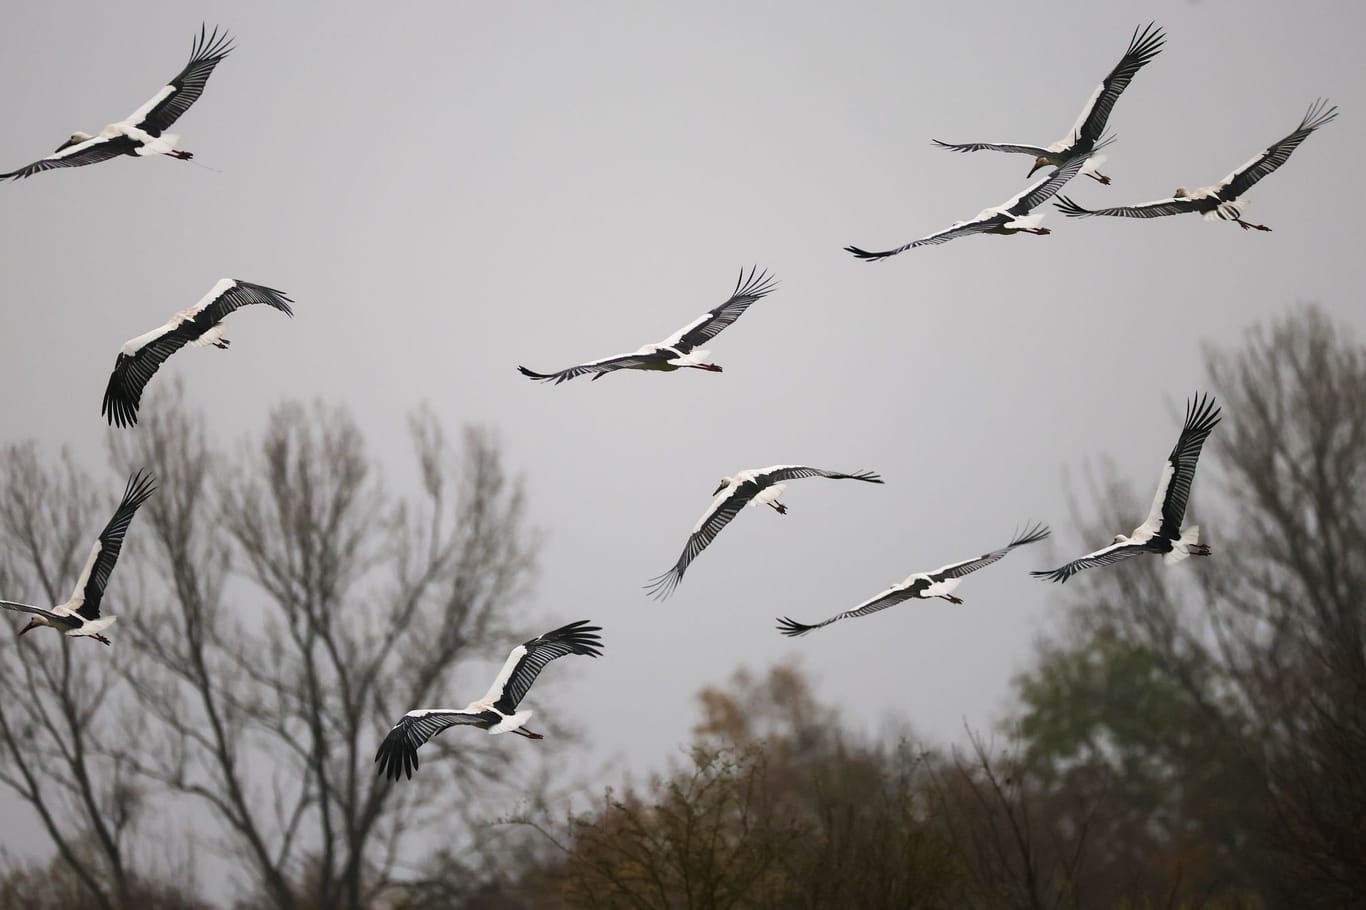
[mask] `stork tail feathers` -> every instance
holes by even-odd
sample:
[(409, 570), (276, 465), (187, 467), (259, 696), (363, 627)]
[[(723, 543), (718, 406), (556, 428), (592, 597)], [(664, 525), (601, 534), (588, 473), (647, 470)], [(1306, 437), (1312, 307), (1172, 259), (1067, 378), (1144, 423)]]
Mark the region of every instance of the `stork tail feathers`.
[(1183, 532), (1181, 536), (1173, 545), (1173, 549), (1164, 555), (1163, 559), (1165, 564), (1175, 564), (1191, 556), (1210, 556), (1210, 546), (1198, 542), (1200, 528), (1196, 525), (1192, 525)]
[(93, 636), (99, 638), (101, 632), (116, 622), (118, 617), (112, 616), (109, 616), (87, 621), (77, 628), (67, 634), (74, 637), (81, 636)]
[(490, 735), (508, 732), (515, 732), (531, 738), (542, 738), (541, 736), (520, 730), (534, 713), (528, 709), (507, 716), (497, 724), (487, 729)]

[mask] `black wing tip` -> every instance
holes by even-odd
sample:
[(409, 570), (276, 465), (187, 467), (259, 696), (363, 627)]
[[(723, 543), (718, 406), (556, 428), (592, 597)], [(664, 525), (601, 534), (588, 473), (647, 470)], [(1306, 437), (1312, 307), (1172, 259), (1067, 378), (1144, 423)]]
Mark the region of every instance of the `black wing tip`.
[(592, 657), (599, 657), (604, 646), (599, 634), (602, 630), (601, 626), (590, 625), (591, 620), (580, 620), (565, 625), (546, 633), (531, 641), (536, 642), (555, 642), (570, 645), (572, 653)]
[(237, 278), (229, 278), (237, 287), (257, 291), (265, 298), (261, 302), (284, 313), (292, 319), (294, 312), (290, 304), (294, 302), (287, 293), (275, 288)]
[(203, 62), (212, 59), (220, 60), (228, 55), (234, 49), (233, 38), (227, 29), (223, 29), (220, 37), (220, 28), (216, 25), (210, 33), (207, 28), (207, 23), (201, 22), (201, 31), (197, 37), (193, 39), (190, 65)]
[(1194, 397), (1187, 400), (1186, 417), (1183, 432), (1203, 431), (1207, 432), (1211, 430), (1220, 422), (1222, 412), (1213, 395), (1209, 393), (1197, 393)]
[(813, 630), (816, 626), (803, 624), (795, 621), (788, 617), (782, 617), (778, 619), (777, 629), (782, 634), (789, 637), (799, 637)]
[(1153, 20), (1144, 26), (1136, 26), (1128, 49), (1124, 56), (1138, 58), (1134, 61), (1139, 66), (1146, 64), (1163, 49), (1165, 40), (1165, 30)]
[(937, 147), (956, 152), (963, 153), (971, 152), (976, 150), (965, 144), (957, 144), (949, 143), (936, 139), (931, 139), (932, 144)]
[(1085, 217), (1097, 214), (1080, 206), (1067, 196), (1059, 194), (1054, 200), (1054, 206), (1066, 216), (1071, 217)]
[(1026, 527), (1024, 531), (1017, 533), (1012, 541), (1007, 545), (1011, 548), (1026, 545), (1048, 538), (1051, 534), (1051, 529), (1045, 524), (1041, 522), (1036, 522)]
[(121, 429), (131, 428), (137, 425), (137, 417), (136, 412), (130, 410), (126, 412), (122, 407), (116, 409), (101, 410), (106, 417), (109, 426)]
[(138, 405), (120, 396), (117, 389), (106, 393), (101, 409), (101, 415), (106, 417), (110, 427), (127, 428), (136, 426), (138, 418)]
[(644, 587), (650, 597), (658, 601), (663, 601), (672, 595), (681, 581), (683, 573), (676, 566), (665, 573), (650, 580)]
[(1033, 570), (1029, 573), (1031, 577), (1044, 579), (1058, 583), (1065, 583), (1070, 576), (1064, 567), (1053, 570)]
[(140, 404), (140, 390), (132, 393), (126, 386), (128, 364), (134, 359), (121, 352), (116, 356), (116, 362), (109, 379), (101, 406), (101, 415), (106, 417), (110, 425), (121, 428), (134, 427), (137, 423)]
[(867, 261), (877, 261), (888, 258), (895, 254), (891, 251), (869, 251), (851, 245), (844, 248), (845, 251), (850, 253), (860, 260)]
[(419, 763), (416, 749), (412, 748), (395, 736), (396, 731), (391, 731), (381, 743), (376, 753), (375, 762), (380, 765), (377, 774), (397, 782), (402, 776), (410, 780)]
[(852, 479), (881, 484), (885, 483), (882, 477), (877, 472), (871, 471), (861, 470), (844, 476), (848, 479)]
[(519, 364), (517, 368), (519, 373), (535, 381), (548, 381), (555, 378), (555, 374), (547, 374), (539, 373)]
[(752, 297), (756, 299), (762, 298), (772, 292), (778, 285), (778, 279), (769, 273), (767, 269), (761, 269), (757, 264), (751, 266), (747, 278), (742, 266), (732, 297)]
[(1339, 113), (1336, 105), (1330, 105), (1328, 98), (1318, 98), (1309, 107), (1297, 131), (1306, 131), (1311, 132), (1335, 119)]
[(138, 468), (129, 477), (121, 505), (136, 508), (146, 501), (156, 490), (154, 473), (145, 468)]

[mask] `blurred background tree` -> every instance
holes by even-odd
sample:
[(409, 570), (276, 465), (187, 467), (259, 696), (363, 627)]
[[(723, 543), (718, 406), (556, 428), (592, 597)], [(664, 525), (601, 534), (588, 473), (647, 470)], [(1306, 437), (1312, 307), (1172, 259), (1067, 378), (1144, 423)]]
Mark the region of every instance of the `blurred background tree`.
[[(82, 643), (35, 636), (0, 646), (0, 779), (36, 810), (73, 874), (98, 907), (145, 906), (133, 887), (140, 868), (129, 843), (157, 834), (155, 820), (182, 806), (214, 821), (208, 841), (226, 848), (255, 907), (373, 907), (412, 875), (410, 835), (440, 833), (450, 842), (470, 839), (471, 819), (489, 809), (469, 794), (536, 793), (538, 771), (485, 738), (445, 738), (426, 747), (422, 775), (397, 787), (374, 775), (372, 760), (378, 737), (410, 707), (448, 698), (458, 662), (501, 654), (529, 630), (507, 624), (530, 580), (537, 537), (524, 526), (521, 484), (506, 475), (493, 437), (469, 428), (454, 446), (431, 415), (420, 411), (410, 422), (421, 492), (407, 497), (389, 490), (350, 416), (340, 409), (289, 403), (274, 409), (262, 438), (228, 458), (174, 393), (152, 400), (136, 434), (114, 434), (112, 459), (119, 474), (143, 465), (155, 473), (159, 490), (137, 515), (106, 608), (123, 617), (112, 652), (81, 654)], [(89, 478), (64, 459), (47, 465), (32, 448), (20, 446), (0, 458), (5, 591), (61, 603), (108, 511)]]
[[(1225, 413), (1202, 462), (1197, 503), (1216, 556), (1195, 572), (1167, 571), (1153, 560), (1114, 571), (1085, 573), (1063, 637), (1040, 646), (1038, 665), (1016, 681), (1023, 708), (1019, 721), (1031, 768), (1051, 787), (1085, 776), (1107, 780), (1128, 819), (1111, 846), (1109, 887), (1098, 905), (1110, 906), (1122, 895), (1155, 902), (1170, 894), (1196, 904), (1308, 907), (1366, 906), (1366, 492), (1366, 351), (1315, 306), (1301, 306), (1269, 326), (1253, 329), (1239, 349), (1206, 349), (1207, 366)], [(1095, 500), (1115, 507), (1091, 526), (1102, 537), (1123, 526), (1122, 514), (1139, 514), (1140, 497), (1112, 480)]]
[[(567, 906), (1174, 907), (1366, 907), (1366, 393), (1366, 351), (1311, 305), (1249, 334), (1242, 347), (1206, 350), (1210, 379), (1225, 411), (1201, 467), (1196, 505), (1216, 557), (1192, 569), (1171, 571), (1154, 559), (1082, 574), (1063, 593), (1071, 603), (1057, 632), (1038, 641), (1036, 664), (1016, 677), (1017, 706), (1001, 725), (1008, 742), (999, 749), (969, 730), (967, 747), (919, 752), (906, 744), (861, 742), (843, 727), (844, 714), (817, 702), (800, 673), (780, 666), (759, 684), (742, 674), (726, 689), (701, 692), (703, 719), (686, 762), (648, 784), (611, 789), (593, 809), (547, 831), (565, 852), (553, 870), (534, 873), (542, 892)], [(1085, 497), (1102, 508), (1079, 518), (1089, 537), (1104, 539), (1146, 510), (1147, 476), (1137, 493), (1110, 474)], [(732, 864), (723, 891), (711, 888), (720, 861), (673, 832), (702, 833)], [(690, 889), (700, 876), (709, 883), (703, 899)]]
[(923, 757), (904, 740), (887, 745), (861, 741), (846, 730), (837, 711), (816, 702), (805, 677), (791, 666), (779, 665), (760, 678), (739, 671), (725, 689), (708, 689), (699, 694), (702, 718), (683, 760), (646, 783), (607, 790), (588, 810), (557, 823), (547, 817), (520, 820), (537, 826), (562, 852), (533, 873), (536, 891), (526, 906), (603, 907), (910, 907), (931, 905), (946, 895), (957, 871), (950, 848), (921, 820)]
[[(662, 773), (605, 787), (572, 810), (551, 808), (549, 770), (477, 737), (431, 743), (421, 776), (393, 788), (370, 772), (376, 738), (407, 708), (449, 691), (458, 662), (496, 660), (524, 632), (505, 620), (529, 581), (536, 539), (523, 524), (519, 486), (504, 475), (494, 441), (472, 430), (453, 446), (428, 414), (412, 419), (420, 494), (393, 494), (344, 411), (288, 404), (276, 410), (263, 436), (229, 460), (174, 395), (150, 408), (142, 431), (116, 436), (115, 467), (150, 466), (162, 487), (138, 516), (117, 577), (124, 616), (110, 663), (80, 660), (82, 642), (0, 641), (0, 781), (32, 806), (57, 846), (52, 865), (12, 864), (0, 878), (0, 907), (198, 907), (193, 879), (165, 861), (163, 822), (173, 807), (196, 806), (242, 872), (240, 908), (648, 907), (1355, 908), (1366, 904), (1366, 349), (1313, 306), (1303, 306), (1205, 359), (1225, 416), (1205, 450), (1192, 511), (1215, 558), (1172, 570), (1151, 559), (1084, 573), (1058, 593), (1067, 605), (1015, 683), (1016, 702), (1000, 725), (1001, 745), (970, 730), (962, 746), (921, 746), (904, 727), (874, 738), (849, 705), (825, 705), (801, 671), (782, 665), (701, 691), (694, 738)], [(0, 457), (0, 580), (7, 595), (61, 601), (120, 483), (95, 484), (69, 460), (17, 445)], [(1103, 470), (1076, 524), (1102, 540), (1146, 510), (1147, 475), (1130, 484)], [(515, 790), (530, 791), (537, 807), (495, 826)], [(416, 836), (444, 835), (445, 849), (412, 856)]]

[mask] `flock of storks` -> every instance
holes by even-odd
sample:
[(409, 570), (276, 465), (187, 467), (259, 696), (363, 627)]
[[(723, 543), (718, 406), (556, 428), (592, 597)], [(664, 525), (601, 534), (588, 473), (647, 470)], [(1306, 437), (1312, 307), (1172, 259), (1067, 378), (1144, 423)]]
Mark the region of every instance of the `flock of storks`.
[[(944, 230), (881, 253), (846, 247), (859, 259), (876, 260), (972, 234), (1049, 233), (1034, 210), (1080, 173), (1106, 185), (1101, 151), (1113, 140), (1104, 133), (1113, 107), (1136, 73), (1161, 51), (1165, 34), (1152, 24), (1135, 31), (1127, 51), (1094, 92), (1068, 135), (1049, 147), (1015, 143), (935, 143), (958, 153), (986, 150), (1032, 155), (1036, 160), (1029, 174), (1049, 165), (1055, 170), (1010, 200)], [(530, 738), (542, 738), (524, 727), (532, 712), (516, 710), (532, 683), (550, 660), (571, 654), (597, 657), (601, 652), (600, 628), (579, 620), (515, 646), (486, 694), (463, 709), (421, 709), (408, 712), (388, 733), (375, 756), (381, 772), (394, 780), (418, 767), (417, 748), (451, 725), (473, 725), (493, 734), (511, 732)], [(200, 97), (213, 70), (233, 49), (228, 35), (201, 28), (186, 68), (126, 119), (106, 126), (98, 134), (75, 133), (52, 154), (0, 178), (24, 178), (48, 170), (92, 164), (123, 155), (193, 158), (167, 130)], [(240, 280), (222, 279), (196, 305), (173, 316), (166, 324), (128, 341), (119, 352), (102, 402), (102, 413), (114, 427), (134, 427), (143, 390), (162, 363), (184, 345), (227, 347), (223, 322), (230, 313), (248, 304), (264, 304), (292, 316), (291, 299), (278, 290)], [(1159, 554), (1169, 563), (1211, 554), (1195, 527), (1181, 528), (1200, 450), (1221, 415), (1210, 396), (1188, 399), (1183, 429), (1165, 464), (1150, 512), (1134, 532), (1054, 570), (1030, 573), (1061, 583), (1083, 569), (1106, 565), (1141, 554)], [(721, 372), (701, 348), (777, 286), (774, 279), (756, 267), (742, 273), (730, 298), (667, 338), (631, 353), (589, 361), (549, 374), (518, 367), (530, 379), (558, 383), (588, 374), (595, 379), (622, 369), (672, 371), (684, 368)], [(1311, 132), (1335, 118), (1337, 110), (1321, 101), (1312, 105), (1296, 129), (1217, 183), (1194, 191), (1179, 187), (1172, 197), (1136, 205), (1088, 210), (1062, 195), (1055, 204), (1065, 215), (1076, 217), (1099, 215), (1148, 218), (1191, 212), (1264, 231), (1270, 228), (1243, 220), (1241, 197), (1258, 181), (1279, 167)], [(49, 609), (2, 600), (0, 606), (31, 616), (19, 635), (43, 626), (110, 644), (104, 633), (116, 617), (99, 615), (101, 601), (134, 513), (155, 491), (150, 474), (139, 470), (131, 476), (115, 513), (95, 542), (69, 601)], [(690, 564), (746, 505), (787, 512), (780, 499), (788, 481), (809, 477), (883, 483), (874, 472), (843, 473), (797, 464), (742, 471), (721, 481), (673, 567), (646, 586), (655, 597), (666, 597), (676, 589)], [(964, 577), (1001, 559), (1015, 548), (1043, 540), (1051, 533), (1045, 525), (1032, 524), (999, 549), (927, 572), (918, 572), (852, 608), (820, 622), (805, 624), (785, 617), (778, 622), (782, 634), (799, 637), (841, 619), (864, 616), (910, 599), (940, 598), (961, 604), (954, 592)]]

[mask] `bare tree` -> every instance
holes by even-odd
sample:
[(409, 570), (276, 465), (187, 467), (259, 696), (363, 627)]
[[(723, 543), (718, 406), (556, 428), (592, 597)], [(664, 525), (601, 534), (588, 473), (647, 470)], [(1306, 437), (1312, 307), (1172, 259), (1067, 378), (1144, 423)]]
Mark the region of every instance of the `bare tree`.
[(1260, 741), (1272, 814), (1269, 845), (1287, 866), (1277, 885), (1300, 906), (1366, 903), (1366, 350), (1312, 305), (1251, 333), (1241, 351), (1208, 351), (1211, 374), (1237, 418), (1216, 445), (1234, 507), (1233, 535), (1222, 570), (1210, 576), (1208, 584), (1220, 662)]
[[(1173, 572), (1153, 561), (1084, 575), (1068, 644), (1046, 646), (1040, 667), (1021, 678), (1034, 734), (1065, 731), (1051, 741), (1036, 735), (1036, 758), (1067, 774), (1081, 766), (1121, 770), (1129, 804), (1158, 833), (1153, 850), (1166, 853), (1184, 883), (1241, 902), (1254, 892), (1288, 906), (1351, 906), (1366, 902), (1366, 592), (1366, 350), (1311, 305), (1250, 332), (1244, 345), (1205, 353), (1226, 417), (1212, 437), (1196, 498), (1204, 534), (1216, 547), (1214, 560)], [(1100, 501), (1133, 505), (1142, 500), (1111, 482)], [(1118, 515), (1103, 515), (1104, 527), (1114, 527)]]
[(448, 737), (424, 749), (423, 774), (395, 786), (375, 776), (372, 761), (377, 739), (405, 710), (443, 698), (458, 660), (501, 652), (514, 634), (504, 619), (524, 591), (532, 569), (534, 539), (523, 526), (521, 486), (505, 474), (493, 439), (484, 431), (467, 430), (457, 451), (429, 413), (410, 420), (422, 494), (414, 499), (390, 494), (354, 423), (341, 409), (287, 404), (275, 409), (260, 445), (230, 459), (207, 442), (203, 426), (173, 400), (156, 400), (136, 433), (117, 436), (116, 461), (150, 465), (163, 485), (148, 509), (150, 595), (125, 633), (138, 656), (123, 671), (150, 728), (143, 740), (119, 756), (144, 778), (194, 800), (219, 822), (262, 901), (273, 907), (368, 907), (402, 881), (411, 865), (409, 835), (419, 829), (458, 834), (475, 810), (467, 794), (505, 779), (511, 763), (509, 751), (478, 737)]
[[(96, 910), (108, 906), (107, 899), (97, 891), (92, 891), (82, 876), (82, 870), (74, 867), (58, 854), (45, 863), (12, 861), (0, 854), (0, 910)], [(193, 896), (193, 888), (180, 881), (172, 881), (168, 875), (158, 880), (149, 880), (139, 877), (133, 879), (122, 897), (123, 906), (140, 910), (211, 910), (210, 906)]]
[(1004, 753), (994, 759), (985, 741), (969, 731), (970, 755), (953, 749), (948, 759), (932, 762), (930, 791), (934, 797), (936, 819), (963, 859), (964, 875), (959, 887), (964, 900), (973, 906), (994, 906), (1038, 910), (1075, 906), (1076, 897), (1072, 875), (1086, 836), (1084, 828), (1075, 849), (1065, 859), (1048, 839), (1047, 819), (1041, 819), (1024, 777), (1026, 772), (1017, 757)]
[[(491, 434), (468, 428), (454, 445), (431, 414), (420, 410), (409, 422), (417, 495), (393, 493), (350, 417), (340, 409), (289, 404), (276, 408), (260, 441), (227, 453), (185, 409), (176, 386), (151, 399), (137, 432), (111, 435), (114, 466), (151, 468), (160, 488), (137, 516), (106, 604), (122, 616), (112, 651), (41, 634), (0, 644), (0, 781), (33, 807), (62, 860), (62, 882), (83, 892), (82, 902), (110, 910), (148, 906), (157, 881), (190, 882), (184, 868), (151, 876), (186, 827), (165, 820), (195, 819), (196, 839), (229, 858), (251, 906), (353, 908), (395, 903), (435, 847), (476, 840), (475, 818), (503, 809), (469, 799), (471, 791), (497, 798), (547, 781), (546, 748), (519, 752), (484, 736), (444, 736), (423, 749), (423, 773), (395, 785), (374, 775), (373, 754), (380, 738), (407, 709), (445, 699), (461, 662), (495, 660), (529, 631), (507, 620), (530, 582), (537, 536), (524, 525), (521, 484), (506, 474)], [(59, 603), (98, 531), (101, 497), (68, 457), (48, 462), (30, 445), (0, 454), (0, 577), (4, 596)]]
[[(130, 840), (142, 806), (142, 790), (126, 764), (109, 758), (108, 745), (121, 735), (108, 708), (117, 701), (121, 686), (104, 650), (91, 641), (41, 634), (0, 640), (0, 781), (33, 808), (74, 883), (92, 905), (108, 909), (130, 907), (135, 880), (129, 860)], [(65, 452), (49, 466), (32, 445), (8, 447), (0, 461), (0, 596), (45, 606), (64, 602), (109, 511), (95, 494), (89, 477), (79, 470)]]

